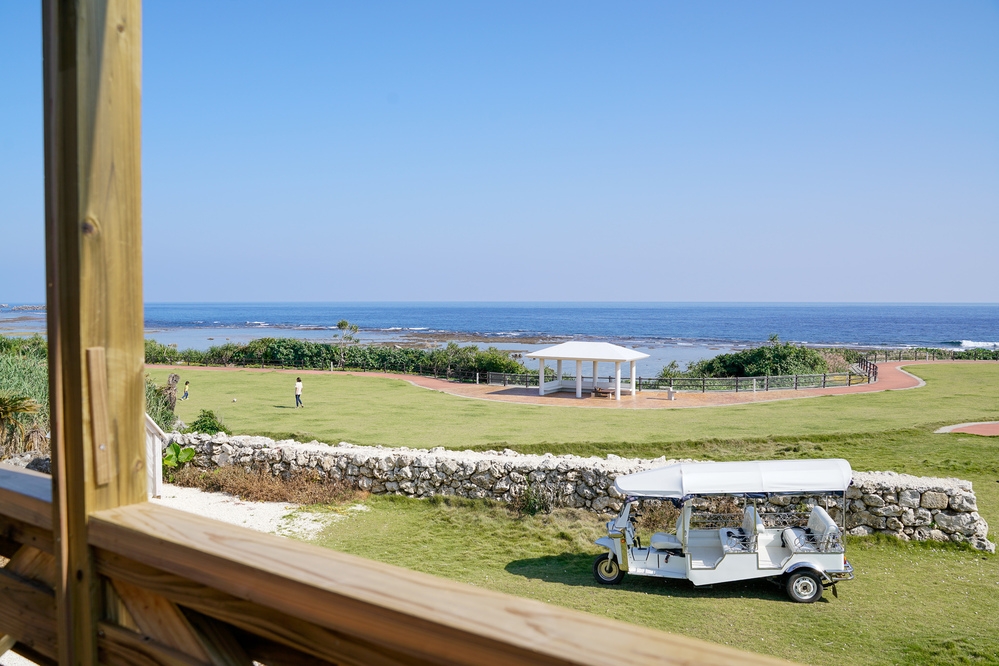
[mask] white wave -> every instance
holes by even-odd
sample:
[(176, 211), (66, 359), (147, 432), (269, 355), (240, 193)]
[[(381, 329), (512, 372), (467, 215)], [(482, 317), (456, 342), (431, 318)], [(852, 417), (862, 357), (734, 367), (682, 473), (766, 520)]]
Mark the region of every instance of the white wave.
[(411, 327), (406, 330), (416, 331), (420, 331), (429, 330), (428, 327)]
[(963, 348), (999, 348), (999, 342), (977, 341), (961, 340), (959, 345)]

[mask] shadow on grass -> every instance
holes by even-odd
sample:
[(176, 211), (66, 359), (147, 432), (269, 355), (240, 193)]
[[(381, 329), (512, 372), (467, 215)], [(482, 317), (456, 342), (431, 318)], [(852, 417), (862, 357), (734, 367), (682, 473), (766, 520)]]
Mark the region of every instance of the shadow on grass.
[[(781, 588), (764, 579), (748, 580), (695, 588), (689, 581), (641, 576), (626, 575), (624, 581), (617, 587), (624, 592), (628, 591), (672, 597), (687, 598), (747, 598), (790, 603)], [(530, 579), (566, 585), (599, 588), (605, 587), (595, 581), (592, 572), (594, 558), (592, 554), (564, 552), (560, 554), (512, 561), (504, 567), (508, 573)], [(819, 603), (828, 602), (825, 596)]]

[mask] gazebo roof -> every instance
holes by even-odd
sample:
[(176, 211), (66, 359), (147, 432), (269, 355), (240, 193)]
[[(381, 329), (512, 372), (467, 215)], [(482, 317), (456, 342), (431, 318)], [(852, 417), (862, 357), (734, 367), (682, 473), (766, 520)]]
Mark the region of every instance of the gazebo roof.
[(560, 360), (572, 360), (614, 362), (628, 362), (650, 357), (649, 355), (621, 346), (605, 342), (592, 342), (570, 341), (539, 350), (526, 355), (526, 358)]

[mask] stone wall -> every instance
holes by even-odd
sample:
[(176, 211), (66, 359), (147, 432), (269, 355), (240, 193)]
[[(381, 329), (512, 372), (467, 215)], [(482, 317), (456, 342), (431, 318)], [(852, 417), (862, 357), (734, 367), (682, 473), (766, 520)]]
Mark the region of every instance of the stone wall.
[[(364, 447), (343, 443), (333, 446), (316, 442), (275, 441), (262, 437), (173, 433), (170, 440), (196, 449), (195, 465), (206, 468), (231, 465), (265, 469), (278, 476), (312, 472), (329, 479), (342, 480), (373, 493), (427, 497), (440, 494), (514, 501), (530, 486), (551, 495), (559, 505), (602, 512), (619, 510), (622, 497), (612, 486), (617, 476), (683, 461), (666, 459), (627, 459), (610, 454), (606, 458), (520, 454), (511, 450), (478, 452), (445, 450), (441, 447), (430, 449)], [(852, 535), (884, 533), (904, 539), (968, 542), (978, 549), (994, 552), (996, 546), (987, 540), (988, 524), (978, 513), (971, 482), (955, 479), (917, 477), (889, 472), (854, 472), (853, 484), (847, 492), (847, 528)], [(761, 510), (779, 512), (791, 504), (815, 502), (815, 498), (774, 497)], [(829, 512), (839, 520), (837, 507)]]

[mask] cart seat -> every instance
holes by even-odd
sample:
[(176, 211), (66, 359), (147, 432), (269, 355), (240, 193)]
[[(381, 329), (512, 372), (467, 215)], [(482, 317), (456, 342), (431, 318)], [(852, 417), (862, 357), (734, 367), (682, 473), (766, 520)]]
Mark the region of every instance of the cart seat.
[(840, 552), (842, 548), (840, 540), (841, 534), (839, 527), (822, 507), (816, 506), (812, 509), (806, 528), (787, 528), (783, 531), (782, 536), (785, 546), (795, 553), (802, 552)]
[(813, 553), (818, 552), (813, 536), (810, 530), (803, 528), (793, 528), (789, 527), (784, 529), (782, 533), (782, 540), (784, 545), (793, 553)]
[(658, 532), (653, 534), (650, 540), (650, 544), (653, 549), (660, 550), (681, 550), (682, 546), (676, 535), (669, 533)]
[(718, 531), (723, 551), (725, 553), (756, 552), (757, 548), (757, 535), (766, 528), (754, 506), (747, 506), (745, 510), (741, 528), (722, 528)]

